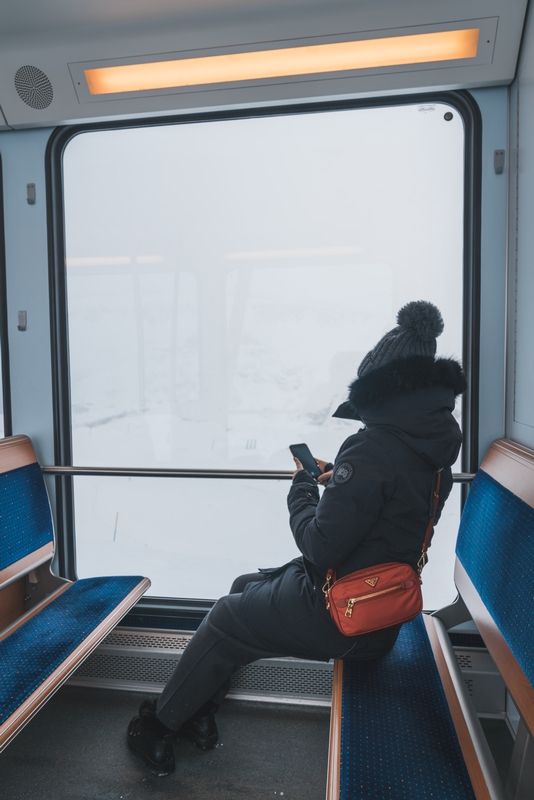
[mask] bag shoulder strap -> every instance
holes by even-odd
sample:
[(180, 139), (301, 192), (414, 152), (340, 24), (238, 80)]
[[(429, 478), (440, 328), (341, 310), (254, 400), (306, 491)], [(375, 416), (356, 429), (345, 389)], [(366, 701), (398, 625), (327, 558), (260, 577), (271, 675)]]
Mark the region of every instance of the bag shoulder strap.
[(428, 560), (427, 551), (430, 546), (434, 530), (435, 517), (436, 515), (439, 502), (439, 496), (441, 484), (441, 479), (443, 468), (436, 471), (437, 478), (433, 482), (433, 492), (431, 504), (431, 515), (426, 530), (422, 548), (422, 553), (417, 566), (417, 571), (421, 574), (423, 568), (426, 564)]
[[(421, 556), (417, 565), (417, 570), (420, 575), (423, 568), (428, 560), (427, 551), (430, 546), (434, 530), (434, 524), (439, 502), (439, 496), (441, 485), (441, 479), (443, 467), (435, 472), (436, 477), (433, 482), (431, 505), (431, 515), (427, 527), (423, 543)], [(327, 595), (330, 588), (337, 578), (336, 570), (331, 568), (327, 570), (326, 581), (323, 587), (323, 592)]]

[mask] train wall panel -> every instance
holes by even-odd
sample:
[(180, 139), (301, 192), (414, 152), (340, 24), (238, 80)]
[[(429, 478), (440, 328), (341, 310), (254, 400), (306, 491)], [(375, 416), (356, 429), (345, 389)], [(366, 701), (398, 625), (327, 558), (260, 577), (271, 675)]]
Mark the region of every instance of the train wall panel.
[(517, 77), (510, 90), (510, 112), (509, 116), (511, 161), (509, 197), (509, 257), (508, 312), (507, 386), (506, 436), (526, 446), (534, 447), (534, 360), (532, 353), (534, 340), (534, 228), (532, 221), (534, 217), (534, 140), (532, 136), (534, 125), (534, 15), (531, 7), (526, 25)]
[[(40, 463), (53, 463), (54, 456), (53, 441), (52, 379), (50, 347), (48, 244), (45, 175), (45, 152), (51, 130), (40, 130), (0, 133), (0, 155), (2, 160), (8, 319), (8, 329), (11, 375), (13, 434), (25, 434), (31, 437)], [(18, 331), (18, 313), (21, 309), (27, 312), (27, 330)], [(35, 204), (29, 205), (27, 198), (27, 183), (35, 184)]]
[(505, 159), (509, 159), (508, 146), (508, 88), (504, 86), (470, 91), (480, 108), (482, 119), (482, 177), (481, 222), (480, 350), (479, 461), (481, 461), (493, 441), (504, 436), (505, 396), (505, 341), (506, 319), (507, 208), (507, 167), (502, 174), (495, 174), (494, 157), (495, 150), (505, 149)]

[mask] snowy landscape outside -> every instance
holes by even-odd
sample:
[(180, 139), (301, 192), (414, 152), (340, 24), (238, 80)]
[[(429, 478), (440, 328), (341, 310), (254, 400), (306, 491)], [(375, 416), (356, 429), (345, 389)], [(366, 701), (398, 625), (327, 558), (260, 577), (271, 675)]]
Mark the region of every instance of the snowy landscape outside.
[[(364, 109), (82, 133), (69, 142), (64, 155), (64, 174), (73, 464), (90, 466), (292, 470), (289, 443), (307, 442), (315, 456), (332, 461), (343, 440), (358, 429), (358, 422), (332, 419), (363, 356), (394, 323), (397, 310), (409, 300), (431, 300), (442, 310), (446, 329), (438, 341), (438, 355), (462, 357), (463, 123), (456, 110), (447, 122), (448, 106), (437, 104)], [(289, 527), (286, 499), (290, 481), (80, 477), (75, 479), (77, 575), (144, 574), (151, 578), (153, 596), (215, 598), (227, 592), (235, 575), (283, 563), (298, 555)], [(460, 504), (458, 488), (454, 490), (439, 524), (424, 577), (425, 607), (435, 608), (455, 598), (452, 570)]]

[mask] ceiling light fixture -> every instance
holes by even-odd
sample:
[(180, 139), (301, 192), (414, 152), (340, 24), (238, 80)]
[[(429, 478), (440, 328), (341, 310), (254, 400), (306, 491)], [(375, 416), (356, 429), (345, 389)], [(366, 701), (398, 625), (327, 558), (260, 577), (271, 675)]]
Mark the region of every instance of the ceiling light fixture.
[(476, 57), (480, 28), (399, 36), (384, 38), (266, 50), (154, 62), (95, 68), (84, 70), (90, 95), (112, 94), (276, 78), (312, 74), (338, 72), (404, 65), (456, 60)]

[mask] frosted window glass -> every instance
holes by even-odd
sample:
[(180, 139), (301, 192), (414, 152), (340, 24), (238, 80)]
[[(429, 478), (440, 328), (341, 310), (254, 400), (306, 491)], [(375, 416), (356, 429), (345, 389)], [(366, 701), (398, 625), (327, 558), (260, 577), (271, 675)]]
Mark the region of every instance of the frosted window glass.
[[(364, 355), (395, 322), (396, 311), (407, 301), (426, 298), (440, 306), (446, 331), (438, 341), (439, 353), (459, 357), (462, 350), (464, 124), (455, 109), (449, 122), (444, 117), (450, 106), (425, 104), (82, 133), (69, 142), (64, 157), (66, 249), (73, 454), (74, 464), (143, 467), (292, 469), (287, 444), (306, 440), (316, 456), (332, 460), (344, 439), (358, 428), (357, 423), (331, 419)], [(82, 478), (76, 482), (76, 540), (88, 526), (80, 515)], [(240, 503), (219, 518), (229, 538)], [(256, 530), (246, 544), (250, 561), (264, 532)], [(212, 493), (229, 491), (226, 480)], [(83, 548), (78, 546), (79, 564), (83, 571)], [(199, 596), (216, 596), (205, 587)], [(452, 576), (445, 579), (451, 593)]]
[[(228, 592), (234, 578), (262, 567), (279, 566), (299, 555), (289, 527), (286, 497), (291, 485), (289, 481), (127, 478), (75, 477), (76, 519), (76, 541), (79, 578), (100, 575), (144, 574), (153, 580), (148, 595), (203, 599), (215, 599)], [(451, 585), (443, 576), (452, 574), (460, 504), (460, 487), (455, 487), (436, 530), (423, 576), (424, 608), (435, 609), (451, 602)]]
[[(422, 587), (424, 608), (429, 611), (441, 608), (453, 602), (457, 594), (453, 579), (455, 556), (455, 548), (461, 513), (461, 484), (453, 486), (439, 522), (436, 526), (431, 546), (428, 552), (428, 562), (423, 571), (422, 575), (423, 583)], [(458, 464), (457, 469), (461, 469)]]
[(289, 528), (286, 496), (290, 486), (289, 481), (185, 479), (162, 479), (78, 477), (75, 481), (76, 515), (76, 540), (79, 578), (102, 574), (144, 574), (152, 579), (149, 595), (214, 599), (228, 592), (234, 578), (262, 567), (278, 566), (299, 555)]

